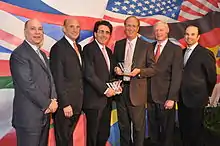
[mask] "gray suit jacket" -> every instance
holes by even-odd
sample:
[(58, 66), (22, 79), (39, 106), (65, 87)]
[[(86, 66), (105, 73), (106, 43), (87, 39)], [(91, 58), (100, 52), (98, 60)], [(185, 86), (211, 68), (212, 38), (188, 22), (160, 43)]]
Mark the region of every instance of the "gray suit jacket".
[(10, 58), (10, 67), (13, 80), (15, 90), (15, 94), (13, 104), (13, 112), (12, 123), (14, 127), (25, 128), (33, 129), (42, 127), (48, 120), (48, 114), (44, 114), (45, 110), (48, 108), (52, 98), (56, 98), (57, 97), (54, 84), (51, 73), (49, 69), (48, 61), (45, 54), (42, 51), (41, 53), (43, 56), (46, 63), (46, 67), (45, 65), (37, 54), (25, 40), (23, 43), (14, 50)]

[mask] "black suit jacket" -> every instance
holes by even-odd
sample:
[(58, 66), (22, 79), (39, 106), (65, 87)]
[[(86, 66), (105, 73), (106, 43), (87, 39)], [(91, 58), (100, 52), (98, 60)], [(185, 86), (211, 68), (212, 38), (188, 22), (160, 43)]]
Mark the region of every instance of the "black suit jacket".
[[(130, 85), (130, 94), (129, 96), (131, 101), (133, 105), (137, 106), (146, 103), (147, 97), (147, 82), (146, 77), (149, 77), (154, 75), (155, 74), (154, 63), (153, 49), (152, 45), (143, 40), (142, 40), (139, 38), (138, 38), (136, 43), (133, 58), (133, 64), (134, 68), (138, 68), (141, 69), (140, 76), (141, 77), (136, 76), (136, 77), (131, 78)], [(114, 59), (114, 66), (117, 66), (118, 63), (124, 61), (125, 50), (126, 46), (126, 39), (122, 39), (122, 40), (116, 42), (115, 46)], [(123, 78), (121, 77), (120, 77), (121, 79)]]
[[(154, 101), (155, 103), (164, 104), (167, 99), (177, 101), (179, 97), (179, 91), (181, 82), (183, 65), (182, 49), (178, 46), (172, 43), (168, 40), (156, 64), (157, 72), (157, 74), (149, 79), (151, 83), (150, 89), (151, 93), (151, 98), (149, 98), (149, 101)], [(157, 43), (154, 43), (154, 49)]]
[(109, 82), (112, 77), (112, 70), (113, 72), (112, 65), (112, 53), (110, 49), (106, 47), (107, 52), (110, 60), (110, 73), (109, 71), (104, 57), (96, 41), (93, 41), (85, 46), (83, 50), (84, 62), (85, 62), (84, 75), (85, 79), (84, 86), (84, 97), (83, 108), (88, 109), (100, 109), (104, 107), (107, 103), (107, 98), (104, 94), (104, 93), (108, 87), (107, 87), (106, 83)]
[[(80, 113), (82, 107), (83, 97), (83, 75), (82, 73), (83, 67), (80, 63), (78, 56), (74, 49), (66, 39), (65, 37), (64, 37), (52, 46), (50, 53), (50, 65), (51, 69), (54, 79), (58, 96), (58, 98), (59, 108), (62, 109), (67, 106), (70, 105), (72, 106), (74, 112)], [(82, 55), (81, 47), (78, 43), (77, 46), (80, 52)]]
[[(190, 56), (184, 68), (181, 87), (181, 98), (184, 104), (188, 107), (200, 107), (205, 106), (208, 102), (208, 97), (211, 96), (214, 87), (216, 82), (216, 68), (215, 63), (216, 63), (214, 55), (211, 51), (199, 45), (197, 45)], [(183, 52), (185, 53), (186, 48)]]
[(30, 45), (25, 41), (14, 50), (10, 58), (10, 66), (15, 92), (14, 100), (13, 105), (13, 112), (12, 123), (14, 127), (25, 128), (30, 128), (32, 129), (37, 128), (41, 128), (48, 120), (48, 114), (44, 114), (45, 110), (48, 108), (52, 98), (56, 98), (57, 97), (53, 80), (49, 67), (48, 61), (46, 55), (41, 51), (42, 56), (43, 56), (46, 63), (46, 67), (45, 65), (38, 55)]

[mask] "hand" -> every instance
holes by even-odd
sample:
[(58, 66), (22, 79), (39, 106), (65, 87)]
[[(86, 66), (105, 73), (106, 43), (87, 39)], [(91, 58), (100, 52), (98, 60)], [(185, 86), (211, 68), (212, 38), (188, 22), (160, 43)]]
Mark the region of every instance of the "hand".
[(44, 113), (44, 114), (48, 114), (52, 112), (49, 110), (51, 109), (47, 108)]
[(115, 91), (111, 88), (108, 88), (107, 93), (105, 94), (107, 97), (111, 97), (115, 95)]
[(140, 69), (136, 68), (129, 74), (128, 75), (132, 77), (136, 76), (140, 73)]
[[(57, 110), (58, 106), (57, 100), (55, 99), (51, 99), (51, 102), (48, 108), (49, 109), (51, 113), (53, 113)], [(47, 110), (46, 109), (46, 111), (47, 111)]]
[(72, 116), (73, 116), (73, 110), (71, 106), (72, 105), (69, 105), (63, 108), (63, 109), (65, 117), (69, 117), (68, 118)]
[(164, 105), (165, 109), (172, 109), (174, 107), (174, 103), (176, 103), (172, 100), (166, 100), (165, 104)]
[(117, 75), (123, 75), (123, 74), (122, 70), (118, 67), (115, 67), (114, 70)]

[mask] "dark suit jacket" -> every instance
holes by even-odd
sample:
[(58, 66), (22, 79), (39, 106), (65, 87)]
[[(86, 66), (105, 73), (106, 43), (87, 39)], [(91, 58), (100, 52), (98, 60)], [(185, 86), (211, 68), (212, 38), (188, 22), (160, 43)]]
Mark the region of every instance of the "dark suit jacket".
[(84, 97), (83, 108), (88, 109), (100, 109), (104, 107), (107, 103), (107, 98), (104, 94), (104, 93), (108, 87), (107, 87), (106, 83), (110, 81), (112, 73), (112, 53), (110, 49), (106, 47), (107, 52), (110, 60), (110, 73), (109, 71), (104, 57), (96, 41), (93, 41), (85, 46), (83, 50), (84, 62), (85, 62), (84, 75), (85, 79), (84, 86)]
[[(157, 71), (156, 75), (150, 78), (151, 86), (151, 97), (153, 98), (149, 98), (149, 102), (152, 99), (155, 103), (164, 104), (167, 99), (177, 101), (179, 96), (179, 92), (181, 81), (183, 65), (182, 49), (178, 46), (172, 43), (168, 40), (167, 44), (165, 45), (163, 50), (156, 64)], [(153, 44), (155, 49), (156, 42), (155, 44)]]
[[(208, 102), (208, 97), (211, 96), (213, 88), (214, 88), (216, 81), (216, 68), (215, 63), (216, 63), (214, 55), (211, 51), (199, 45), (197, 45), (190, 56), (184, 68), (182, 80), (181, 91), (181, 98), (184, 104), (188, 107), (200, 107), (205, 106)], [(185, 49), (184, 52), (185, 54)]]
[(48, 108), (52, 98), (56, 98), (57, 97), (53, 80), (49, 67), (48, 61), (46, 56), (41, 50), (41, 52), (47, 65), (46, 67), (38, 55), (25, 40), (23, 43), (14, 50), (10, 58), (10, 67), (14, 85), (15, 91), (15, 95), (13, 105), (13, 114), (12, 123), (14, 127), (27, 128), (32, 128), (30, 129), (39, 128), (46, 123), (48, 114), (44, 114), (45, 110)]
[[(83, 69), (81, 65), (77, 54), (65, 37), (64, 37), (52, 46), (50, 53), (50, 63), (51, 71), (53, 75), (56, 87), (56, 89), (58, 96), (59, 109), (62, 109), (67, 106), (70, 105), (72, 106), (74, 113), (80, 113), (81, 111), (83, 99), (83, 82), (82, 69)], [(82, 54), (81, 47), (78, 43), (77, 46), (81, 54)]]
[[(133, 57), (133, 64), (135, 68), (137, 68), (141, 69), (140, 77), (135, 77), (131, 78), (130, 85), (130, 94), (129, 96), (131, 101), (133, 105), (138, 106), (136, 105), (141, 105), (145, 103), (146, 103), (147, 97), (147, 82), (146, 77), (149, 77), (155, 74), (154, 63), (153, 49), (152, 45), (138, 38), (136, 44)], [(126, 45), (126, 39), (122, 39), (122, 40), (116, 42), (115, 47), (114, 57), (114, 61), (115, 67), (119, 62), (123, 62), (124, 60), (125, 51)]]

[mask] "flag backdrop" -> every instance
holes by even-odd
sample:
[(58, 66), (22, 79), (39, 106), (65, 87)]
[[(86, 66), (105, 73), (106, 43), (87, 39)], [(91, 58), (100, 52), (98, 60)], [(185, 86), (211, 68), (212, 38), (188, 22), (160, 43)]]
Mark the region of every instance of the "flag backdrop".
[[(9, 66), (9, 60), (11, 52), (23, 41), (24, 37), (23, 31), (25, 21), (32, 18), (38, 18), (43, 24), (45, 35), (43, 50), (48, 56), (48, 54), (52, 45), (63, 36), (61, 29), (62, 24), (64, 19), (71, 17), (77, 18), (81, 24), (81, 29), (79, 43), (83, 46), (92, 39), (92, 31), (95, 21), (103, 19), (110, 21), (113, 24), (114, 28), (113, 34), (108, 45), (113, 50), (115, 41), (124, 37), (123, 22), (128, 15), (135, 15), (141, 20), (140, 37), (149, 42), (154, 42), (154, 37), (152, 31), (152, 25), (161, 20), (168, 22), (170, 26), (170, 32), (169, 39), (175, 43), (184, 47), (183, 35), (185, 26), (191, 24), (195, 24), (201, 27), (201, 36), (200, 43), (214, 52), (216, 56), (218, 80), (219, 83), (220, 79), (220, 59), (219, 61), (220, 53), (219, 49), (220, 47), (220, 0), (1, 0), (0, 3), (0, 65), (0, 146), (16, 146), (16, 140), (15, 133), (11, 125), (12, 106), (13, 98), (13, 86)], [(112, 112), (111, 131), (107, 146), (119, 145), (119, 132), (117, 122), (117, 113), (114, 106), (114, 110)], [(85, 141), (85, 116), (82, 114), (76, 130), (74, 134), (74, 141), (75, 145), (83, 146)], [(50, 144), (52, 146), (54, 143), (53, 135), (49, 135), (51, 139)], [(52, 123), (50, 132), (53, 133), (53, 126)]]

